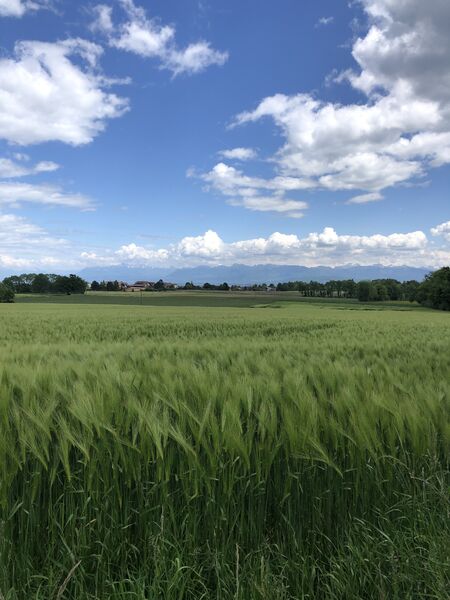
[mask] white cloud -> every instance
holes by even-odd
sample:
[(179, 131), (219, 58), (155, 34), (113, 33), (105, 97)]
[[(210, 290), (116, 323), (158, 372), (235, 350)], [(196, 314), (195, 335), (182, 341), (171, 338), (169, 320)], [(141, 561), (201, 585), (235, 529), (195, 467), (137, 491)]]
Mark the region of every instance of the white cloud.
[(256, 158), (257, 154), (253, 148), (238, 147), (231, 149), (223, 150), (218, 153), (220, 156), (226, 159), (243, 161), (250, 160)]
[(332, 24), (334, 20), (334, 17), (332, 16), (328, 16), (330, 17), (322, 17), (317, 21), (316, 26), (317, 27), (326, 26)]
[(201, 72), (205, 70), (210, 66), (223, 66), (228, 59), (228, 53), (219, 51), (212, 48), (209, 42), (200, 41), (189, 45), (185, 48), (181, 50), (171, 49), (163, 62), (164, 68), (169, 68), (176, 76), (183, 73), (192, 74)]
[(137, 54), (145, 58), (156, 58), (160, 61), (161, 67), (172, 71), (175, 76), (183, 73), (192, 74), (201, 72), (213, 65), (221, 66), (228, 60), (228, 53), (219, 51), (211, 47), (210, 43), (202, 40), (190, 44), (182, 49), (178, 48), (175, 41), (176, 29), (171, 25), (162, 25), (155, 19), (149, 19), (144, 8), (136, 6), (132, 0), (118, 0), (126, 14), (127, 20), (115, 26), (112, 17), (112, 8), (106, 5), (97, 5), (94, 10), (95, 19), (91, 27), (95, 31), (100, 31), (106, 35), (110, 46)]
[(12, 214), (0, 214), (0, 268), (12, 272), (22, 269), (50, 267), (56, 262), (55, 253), (61, 256), (61, 250), (67, 248), (67, 240), (50, 236), (45, 230), (22, 217)]
[(24, 203), (31, 203), (46, 206), (60, 206), (73, 208), (77, 208), (83, 210), (93, 210), (94, 206), (90, 199), (80, 194), (71, 194), (63, 191), (59, 187), (47, 184), (37, 185), (33, 185), (28, 183), (8, 182), (4, 181), (0, 183), (0, 206), (12, 206), (16, 207)]
[(199, 236), (188, 236), (165, 248), (158, 249), (132, 244), (122, 246), (119, 250), (102, 253), (83, 253), (82, 258), (92, 264), (115, 264), (124, 263), (132, 265), (177, 267), (204, 264), (212, 265), (240, 263), (245, 264), (296, 264), (310, 266), (324, 265), (333, 266), (348, 264), (359, 264), (410, 265), (430, 267), (442, 266), (450, 261), (450, 248), (444, 246), (438, 247), (430, 244), (424, 232), (418, 231), (402, 233), (363, 235), (345, 235), (337, 233), (333, 227), (326, 227), (320, 232), (313, 232), (302, 237), (295, 234), (285, 234), (277, 231), (266, 238), (262, 237), (231, 242), (225, 242), (216, 231), (210, 230)]
[[(98, 72), (98, 60), (102, 52), (101, 46), (79, 39), (70, 39), (59, 43), (33, 42), (21, 42), (16, 45), (14, 58), (0, 58), (0, 137), (14, 143), (24, 145), (56, 140), (75, 145), (87, 144), (104, 129), (107, 120), (121, 116), (128, 108), (128, 100), (103, 90), (111, 83)], [(75, 54), (81, 59), (83, 66), (69, 59)]]
[[(213, 229), (197, 236), (187, 236), (163, 249), (131, 243), (123, 245), (119, 249), (89, 248), (80, 253), (79, 245), (50, 235), (41, 228), (16, 215), (0, 215), (0, 266), (13, 272), (18, 269), (38, 269), (43, 268), (65, 270), (77, 270), (89, 265), (113, 265), (178, 267), (199, 265), (264, 264), (293, 264), (309, 266), (325, 265), (334, 266), (349, 264), (369, 265), (373, 264), (418, 266), (436, 268), (450, 263), (450, 245), (445, 243), (439, 246), (430, 242), (423, 231), (400, 233), (363, 235), (340, 234), (333, 227), (325, 227), (322, 231), (301, 235), (290, 233), (275, 232), (267, 237), (263, 237), (227, 242)], [(433, 235), (447, 235), (450, 223), (443, 223), (432, 230)]]
[(352, 83), (367, 93), (381, 87), (395, 95), (400, 90), (407, 90), (411, 97), (419, 97), (447, 103), (450, 99), (450, 41), (448, 33), (450, 26), (450, 4), (445, 0), (433, 0), (427, 3), (421, 0), (360, 0), (370, 18), (370, 28), (366, 36), (357, 40), (353, 47), (353, 55), (361, 70), (352, 77)]
[(445, 240), (449, 241), (450, 243), (450, 221), (449, 221), (442, 223), (431, 229), (431, 232), (433, 236), (443, 236)]
[(299, 190), (310, 185), (300, 179), (287, 177), (276, 177), (272, 179), (266, 179), (244, 175), (240, 170), (221, 162), (215, 165), (210, 172), (201, 175), (201, 179), (214, 189), (228, 197), (229, 204), (246, 208), (253, 211), (284, 213), (287, 217), (299, 218), (303, 216), (303, 212), (308, 206), (307, 202), (286, 198), (285, 192)]
[[(323, 190), (353, 190), (358, 193), (349, 202), (358, 204), (381, 199), (383, 189), (407, 183), (414, 184), (431, 168), (450, 163), (450, 7), (448, 0), (434, 0), (430, 4), (419, 0), (360, 0), (368, 16), (369, 26), (367, 33), (355, 41), (352, 51), (358, 68), (340, 75), (337, 80), (346, 80), (367, 96), (365, 102), (345, 104), (323, 102), (309, 94), (302, 93), (290, 96), (279, 94), (265, 98), (254, 109), (237, 115), (232, 126), (254, 123), (266, 118), (271, 119), (282, 133), (285, 141), (273, 158), (277, 176), (290, 178), (293, 183), (298, 179), (298, 189)], [(247, 176), (240, 172), (241, 180)]]
[(49, 6), (49, 2), (46, 0), (0, 0), (0, 16), (9, 17), (22, 17), (26, 12), (38, 10)]
[(134, 242), (128, 245), (124, 245), (115, 253), (118, 258), (127, 261), (145, 261), (158, 262), (167, 259), (168, 255), (167, 251), (163, 249), (159, 250), (155, 250), (147, 249), (141, 246), (137, 246)]
[(202, 257), (207, 258), (220, 256), (225, 251), (225, 244), (215, 231), (209, 230), (203, 235), (195, 237), (186, 237), (181, 240), (174, 251), (184, 256)]
[(94, 18), (93, 22), (91, 24), (90, 29), (94, 32), (98, 31), (104, 33), (109, 33), (113, 31), (114, 27), (112, 19), (112, 7), (107, 5), (98, 5), (93, 7), (92, 11)]
[(292, 218), (302, 218), (304, 215), (303, 211), (309, 206), (306, 202), (288, 199), (283, 196), (279, 197), (275, 195), (273, 196), (243, 196), (239, 198), (233, 198), (229, 200), (229, 204), (235, 206), (241, 206), (252, 211), (281, 213), (286, 216)]
[(370, 202), (378, 201), (383, 199), (383, 196), (378, 192), (371, 192), (373, 193), (368, 193), (355, 196), (351, 198), (347, 201), (347, 204), (364, 204)]
[(19, 154), (19, 158), (16, 157), (16, 161), (8, 158), (0, 158), (0, 178), (6, 178), (4, 179), (23, 177), (23, 176), (32, 175), (54, 171), (59, 169), (59, 165), (51, 161), (41, 161), (31, 167), (27, 164), (23, 164), (26, 159), (20, 158), (22, 156)]

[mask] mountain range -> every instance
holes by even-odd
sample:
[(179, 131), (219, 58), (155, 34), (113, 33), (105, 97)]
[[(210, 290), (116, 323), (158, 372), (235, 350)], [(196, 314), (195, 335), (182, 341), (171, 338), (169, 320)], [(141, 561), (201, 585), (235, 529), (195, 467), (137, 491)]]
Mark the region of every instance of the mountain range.
[(169, 269), (138, 267), (132, 267), (125, 265), (91, 267), (82, 269), (78, 274), (88, 281), (115, 280), (123, 281), (130, 283), (140, 280), (156, 281), (160, 279), (178, 284), (184, 284), (191, 281), (199, 286), (205, 283), (218, 284), (225, 282), (230, 284), (243, 285), (284, 282), (289, 281), (317, 281), (323, 283), (330, 280), (354, 279), (355, 280), (391, 278), (401, 281), (414, 280), (421, 281), (431, 269), (406, 266), (387, 266), (375, 264), (366, 266), (356, 265), (348, 265), (333, 267), (322, 266), (310, 267), (294, 265), (286, 265), (264, 264), (250, 266), (241, 264), (236, 264), (229, 266), (203, 266)]

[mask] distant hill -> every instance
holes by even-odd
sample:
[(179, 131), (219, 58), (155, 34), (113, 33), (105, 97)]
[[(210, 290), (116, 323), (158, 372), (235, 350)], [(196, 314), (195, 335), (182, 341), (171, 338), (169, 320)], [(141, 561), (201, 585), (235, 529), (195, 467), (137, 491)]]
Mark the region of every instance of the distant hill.
[(181, 284), (191, 281), (198, 285), (206, 283), (218, 284), (225, 282), (238, 285), (285, 282), (291, 280), (298, 280), (307, 281), (314, 280), (322, 283), (331, 280), (353, 279), (357, 281), (367, 279), (393, 278), (401, 281), (405, 281), (414, 279), (420, 281), (431, 269), (401, 266), (368, 265), (370, 266), (348, 265), (333, 267), (320, 266), (310, 267), (291, 265), (284, 265), (264, 264), (251, 266), (239, 264), (229, 266), (201, 266), (188, 268), (166, 269), (139, 267), (131, 267), (124, 265), (120, 265), (108, 267), (89, 267), (80, 271), (79, 275), (89, 281), (96, 280), (119, 280), (131, 283), (138, 280), (145, 280), (156, 281), (161, 278), (174, 283)]
[(169, 274), (173, 272), (173, 269), (164, 269), (141, 267), (130, 267), (126, 265), (119, 265), (115, 266), (110, 266), (90, 267), (82, 269), (78, 274), (89, 282), (93, 280), (102, 281), (112, 281), (116, 280), (131, 283), (139, 280), (154, 281), (161, 279), (169, 280)]

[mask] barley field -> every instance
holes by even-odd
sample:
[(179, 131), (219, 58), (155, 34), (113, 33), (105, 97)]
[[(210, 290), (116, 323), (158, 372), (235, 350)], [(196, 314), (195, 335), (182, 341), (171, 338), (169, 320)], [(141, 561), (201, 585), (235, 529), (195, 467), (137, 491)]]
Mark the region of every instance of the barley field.
[(450, 384), (450, 315), (404, 305), (371, 307), (348, 303), (267, 302), (256, 297), (252, 304), (230, 305), (223, 299), (200, 306), (180, 300), (178, 306), (127, 306), (85, 301), (22, 302), (0, 306), (0, 598), (6, 600), (265, 600), (401, 600), (449, 598), (449, 541), (448, 480)]

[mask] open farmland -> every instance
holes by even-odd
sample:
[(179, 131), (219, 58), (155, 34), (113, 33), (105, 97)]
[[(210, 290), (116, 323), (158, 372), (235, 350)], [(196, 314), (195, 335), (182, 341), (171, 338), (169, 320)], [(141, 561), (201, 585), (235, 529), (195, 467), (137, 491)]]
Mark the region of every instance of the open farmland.
[(0, 592), (6, 600), (93, 599), (241, 600), (266, 599), (366, 600), (445, 599), (448, 591), (448, 475), (450, 372), (450, 315), (400, 304), (399, 309), (342, 302), (284, 302), (251, 296), (252, 302), (230, 305), (230, 296), (217, 294), (203, 305), (196, 305), (195, 296), (178, 296), (178, 306), (165, 306), (161, 298), (177, 299), (177, 295), (149, 295), (159, 306), (108, 305), (87, 295), (78, 305), (74, 296), (56, 303), (28, 302), (0, 306)]

